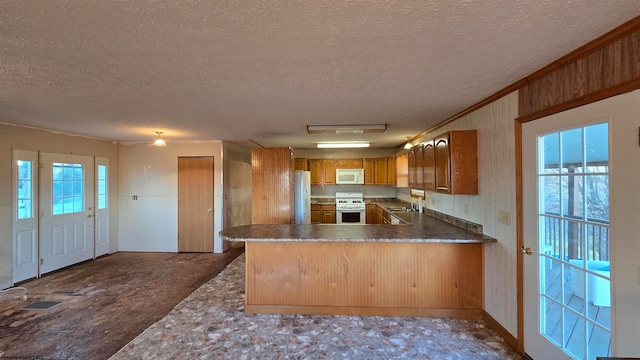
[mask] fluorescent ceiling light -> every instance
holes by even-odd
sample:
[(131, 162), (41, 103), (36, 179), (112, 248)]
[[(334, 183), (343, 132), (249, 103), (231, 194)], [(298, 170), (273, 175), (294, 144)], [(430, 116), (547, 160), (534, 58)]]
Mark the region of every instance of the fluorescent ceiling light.
[(370, 124), (366, 125), (308, 125), (307, 130), (309, 134), (355, 134), (376, 132), (380, 133), (385, 131), (387, 127), (387, 124)]
[(371, 145), (367, 142), (350, 142), (346, 143), (317, 143), (317, 148), (366, 148), (370, 146)]

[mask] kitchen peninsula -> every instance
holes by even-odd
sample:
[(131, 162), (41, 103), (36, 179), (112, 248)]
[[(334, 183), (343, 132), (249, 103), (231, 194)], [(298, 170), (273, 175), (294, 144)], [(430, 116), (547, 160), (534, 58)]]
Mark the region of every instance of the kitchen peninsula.
[(290, 224), (248, 225), (225, 229), (220, 232), (221, 237), (230, 241), (244, 241), (246, 252), (246, 298), (245, 311), (252, 313), (277, 313), (438, 317), (481, 318), (483, 309), (483, 263), (485, 244), (497, 240), (417, 212), (393, 213), (402, 218), (404, 225), (338, 225), (318, 224), (302, 225)]

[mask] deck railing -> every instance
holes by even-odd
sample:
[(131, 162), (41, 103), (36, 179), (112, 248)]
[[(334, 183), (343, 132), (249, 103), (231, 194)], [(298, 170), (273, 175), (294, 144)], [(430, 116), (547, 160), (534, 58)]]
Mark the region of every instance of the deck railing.
[[(601, 225), (596, 222), (574, 222), (570, 220), (565, 220), (551, 214), (544, 216), (545, 249), (540, 249), (549, 254), (558, 258), (561, 256), (562, 238), (567, 239), (564, 243), (564, 250), (563, 252), (565, 260), (572, 259), (580, 259), (604, 261), (609, 261), (610, 254), (609, 225), (604, 223)], [(582, 237), (586, 237), (586, 243), (581, 241)]]

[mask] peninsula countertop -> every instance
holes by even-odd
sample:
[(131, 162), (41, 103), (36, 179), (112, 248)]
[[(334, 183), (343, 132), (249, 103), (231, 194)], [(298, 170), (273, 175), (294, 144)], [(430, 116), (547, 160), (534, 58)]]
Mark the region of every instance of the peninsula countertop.
[(402, 242), (429, 243), (484, 243), (497, 242), (495, 238), (467, 230), (423, 213), (404, 211), (390, 211), (388, 208), (398, 204), (394, 202), (376, 202), (394, 216), (398, 217), (403, 223), (397, 225), (385, 224), (350, 224), (346, 225), (336, 224), (257, 224), (240, 226), (221, 230), (220, 235), (223, 239), (231, 241), (260, 242)]

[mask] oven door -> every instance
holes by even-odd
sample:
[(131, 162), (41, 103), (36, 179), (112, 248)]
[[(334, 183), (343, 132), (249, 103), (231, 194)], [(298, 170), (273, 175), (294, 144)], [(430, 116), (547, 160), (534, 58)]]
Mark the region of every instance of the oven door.
[(336, 223), (339, 224), (366, 224), (366, 210), (337, 210)]

